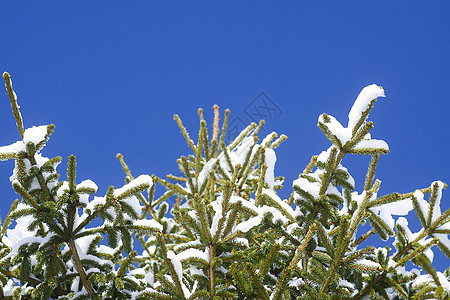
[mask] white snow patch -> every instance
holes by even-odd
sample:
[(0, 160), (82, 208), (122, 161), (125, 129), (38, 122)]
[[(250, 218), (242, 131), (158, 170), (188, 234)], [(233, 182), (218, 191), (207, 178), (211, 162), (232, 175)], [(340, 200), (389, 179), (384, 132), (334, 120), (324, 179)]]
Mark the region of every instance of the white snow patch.
[(81, 182), (82, 183), (77, 184), (77, 189), (88, 188), (92, 189), (96, 191), (98, 190), (98, 186), (92, 180), (88, 179)]
[(250, 136), (246, 138), (236, 147), (236, 149), (230, 152), (230, 158), (234, 166), (238, 164), (242, 166), (248, 153), (255, 142), (254, 137)]
[(181, 282), (182, 280), (182, 265), (176, 254), (171, 250), (167, 251), (167, 256), (171, 261), (179, 281)]
[[(436, 181), (431, 184), (431, 186), (438, 185), (437, 190), (437, 194), (433, 211), (430, 210), (430, 206), (428, 202), (424, 198), (424, 194), (420, 190), (416, 190), (413, 195), (416, 198), (420, 208), (424, 214), (425, 220), (429, 220), (428, 219), (431, 213), (431, 223), (435, 222), (441, 215), (441, 210), (440, 205), (442, 197), (442, 191), (444, 187), (444, 183), (441, 181)], [(435, 234), (435, 237), (439, 238), (439, 239), (446, 247), (450, 249), (450, 241), (447, 234)], [(446, 223), (437, 228), (439, 229), (450, 229), (450, 223)]]
[(177, 254), (177, 258), (181, 261), (186, 260), (192, 257), (199, 258), (200, 258), (208, 262), (209, 262), (209, 256), (203, 251), (193, 248), (180, 252), (181, 253)]
[(262, 140), (261, 145), (266, 146), (266, 147), (269, 146), (268, 144), (270, 140), (272, 140), (276, 138), (277, 134), (276, 132), (272, 132), (269, 134)]
[(366, 259), (360, 259), (355, 262), (356, 264), (360, 264), (366, 266), (374, 268), (381, 269), (381, 265), (379, 263)]
[[(431, 276), (432, 275), (427, 274), (426, 275), (422, 275), (416, 278), (411, 286), (415, 289), (422, 285), (427, 284), (436, 287), (436, 284)], [(444, 274), (438, 271), (437, 274), (439, 281), (441, 285), (448, 294), (450, 291), (450, 283)]]
[(384, 150), (389, 151), (389, 147), (387, 143), (385, 142), (386, 141), (373, 139), (367, 140), (364, 139), (362, 140), (352, 148), (353, 150), (370, 149), (380, 149)]
[(308, 193), (314, 198), (318, 198), (319, 196), (321, 184), (318, 182), (312, 182), (306, 179), (306, 178), (301, 177), (293, 181), (293, 186), (297, 186), (303, 190)]
[(218, 229), (219, 221), (223, 218), (222, 207), (223, 197), (221, 196), (219, 197), (218, 197), (216, 201), (211, 202), (211, 205), (213, 209), (215, 212), (215, 214), (213, 218), (210, 231), (211, 235), (214, 238), (216, 236)]
[(248, 240), (245, 238), (243, 238), (237, 237), (233, 239), (234, 241), (235, 242), (241, 245), (241, 246), (248, 247), (249, 245)]
[(216, 163), (218, 159), (216, 158), (209, 160), (203, 167), (202, 171), (199, 173), (197, 181), (198, 184), (198, 188), (200, 188), (208, 177), (212, 169)]
[(255, 216), (257, 217), (253, 217), (237, 225), (235, 228), (236, 231), (239, 231), (244, 233), (247, 232), (253, 228), (261, 223), (262, 219), (260, 216)]
[[(37, 229), (33, 231), (29, 231), (28, 227), (34, 219), (32, 216), (25, 216), (15, 220), (17, 225), (12, 229), (7, 229), (5, 234), (2, 239), (2, 242), (6, 245), (11, 248), (11, 252), (8, 255), (8, 257), (13, 256), (17, 254), (20, 246), (26, 243), (44, 243), (49, 240), (52, 235), (50, 234), (43, 238), (36, 235)], [(24, 209), (28, 207), (27, 205), (20, 203), (19, 204), (16, 210)]]
[(292, 207), (287, 203), (280, 198), (273, 190), (269, 189), (263, 189), (262, 192), (262, 194), (264, 194), (271, 198), (272, 199), (288, 214), (290, 219), (293, 219), (295, 215), (295, 213)]
[(92, 242), (97, 236), (100, 236), (100, 234), (91, 234), (93, 235), (89, 235), (78, 238), (75, 242), (78, 247), (82, 252), (82, 253), (87, 254), (89, 246)]
[(401, 200), (394, 202), (388, 203), (381, 206), (380, 205), (380, 210), (385, 210), (394, 215), (407, 215), (410, 211), (414, 209), (413, 204), (411, 199), (403, 199), (405, 200)]
[(338, 138), (342, 145), (343, 145), (348, 141), (350, 140), (352, 133), (351, 129), (346, 128), (342, 126), (340, 122), (336, 120), (337, 119), (330, 115), (327, 115), (329, 119), (329, 122), (326, 122), (323, 114), (318, 117), (319, 118), (318, 122), (323, 123), (330, 130), (332, 134)]
[(150, 187), (154, 184), (153, 183), (151, 176), (147, 175), (140, 175), (140, 176), (131, 181), (125, 185), (121, 188), (114, 190), (114, 197), (118, 197), (124, 193), (132, 189), (142, 185), (144, 184), (148, 184), (150, 189)]
[[(175, 270), (176, 275), (178, 278), (178, 280), (181, 284), (184, 296), (187, 298), (189, 298), (195, 290), (197, 285), (198, 284), (194, 283), (193, 290), (191, 293), (186, 286), (183, 281), (182, 272), (182, 264), (175, 253), (171, 250), (170, 249), (167, 253), (167, 257), (170, 259)], [(171, 279), (170, 276), (164, 275), (168, 277), (165, 278)]]
[(355, 290), (355, 285), (352, 283), (344, 279), (340, 279), (339, 281), (339, 285), (342, 286), (344, 286), (352, 290)]
[(326, 163), (327, 162), (329, 157), (331, 153), (331, 151), (334, 147), (335, 146), (330, 146), (326, 151), (322, 151), (319, 155), (317, 159), (318, 162)]
[(158, 231), (162, 231), (163, 229), (163, 225), (162, 225), (155, 220), (153, 219), (141, 219), (134, 222), (133, 225), (138, 226), (143, 226), (157, 229)]
[(25, 146), (22, 141), (18, 141), (10, 145), (0, 147), (0, 154), (6, 155), (9, 154), (16, 154), (22, 151), (25, 151)]
[(202, 270), (200, 270), (194, 266), (191, 266), (189, 269), (191, 275), (196, 275), (205, 276), (205, 275)]
[(271, 189), (273, 189), (275, 181), (274, 174), (274, 169), (277, 158), (274, 150), (270, 148), (266, 148), (265, 151), (265, 162), (267, 166), (266, 172), (265, 175), (265, 181)]
[(36, 145), (42, 141), (45, 140), (45, 136), (47, 135), (47, 125), (43, 125), (41, 126), (34, 126), (25, 130), (24, 133), (23, 142), (25, 145), (31, 142)]
[(257, 212), (258, 210), (258, 209), (254, 203), (254, 199), (246, 200), (244, 198), (237, 196), (231, 196), (229, 200), (230, 203), (234, 203), (241, 202), (242, 205), (252, 211)]
[(111, 255), (113, 255), (115, 251), (114, 250), (114, 249), (108, 246), (104, 245), (100, 245), (97, 247), (97, 251), (100, 253), (103, 253)]
[(59, 197), (63, 195), (65, 191), (66, 192), (69, 191), (69, 185), (67, 181), (64, 181), (60, 187), (58, 188), (57, 192), (57, 196)]
[(352, 130), (357, 123), (361, 118), (363, 112), (367, 110), (372, 100), (376, 99), (379, 97), (385, 97), (384, 89), (379, 86), (372, 84), (373, 85), (366, 86), (360, 93), (354, 103), (350, 111), (348, 116), (349, 120), (348, 123), (348, 127)]
[(297, 277), (292, 279), (288, 282), (288, 285), (291, 287), (298, 287), (303, 284), (304, 284), (304, 283), (303, 279)]
[(130, 205), (134, 212), (138, 215), (141, 213), (142, 209), (141, 203), (140, 202), (138, 198), (134, 195), (130, 197), (126, 201), (128, 205)]
[[(402, 227), (405, 231), (406, 236), (410, 242), (414, 241), (419, 235), (423, 233), (424, 229), (422, 228), (419, 232), (415, 233), (412, 233), (408, 226), (408, 222), (406, 218), (404, 217), (400, 217), (397, 221), (396, 223)], [(424, 253), (431, 262), (433, 261), (434, 257), (434, 253), (432, 249), (428, 248)], [(419, 244), (424, 245), (428, 243), (431, 239), (427, 239), (425, 238), (420, 240), (419, 239)]]
[[(276, 208), (265, 205), (259, 208), (259, 217), (261, 218), (267, 213), (271, 214), (273, 217), (272, 221), (275, 223), (276, 222), (279, 220), (280, 220), (284, 223), (288, 222), (288, 219), (277, 209)], [(257, 225), (260, 223), (256, 224)]]

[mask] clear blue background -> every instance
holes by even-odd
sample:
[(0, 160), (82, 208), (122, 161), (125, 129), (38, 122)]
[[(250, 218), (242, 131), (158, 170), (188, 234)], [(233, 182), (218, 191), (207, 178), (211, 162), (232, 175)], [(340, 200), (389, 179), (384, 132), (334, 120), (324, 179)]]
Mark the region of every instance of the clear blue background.
[[(408, 192), (427, 187), (435, 180), (450, 181), (449, 172), (450, 46), (450, 1), (341, 1), (337, 4), (330, 1), (230, 1), (226, 2), (150, 1), (82, 1), (67, 3), (59, 1), (24, 1), (13, 4), (3, 1), (0, 5), (0, 70), (11, 73), (26, 127), (54, 123), (57, 127), (43, 154), (49, 157), (60, 155), (65, 159), (59, 169), (65, 179), (65, 165), (70, 154), (76, 154), (78, 161), (78, 181), (92, 178), (99, 186), (99, 194), (103, 195), (109, 185), (120, 187), (124, 181), (124, 175), (115, 155), (122, 152), (134, 175), (177, 173), (176, 158), (191, 153), (172, 118), (178, 112), (193, 137), (197, 136), (198, 125), (197, 108), (204, 107), (206, 116), (211, 120), (213, 103), (232, 110), (230, 119), (239, 118), (246, 123), (252, 121), (244, 110), (260, 92), (264, 91), (283, 113), (267, 118), (266, 133), (274, 130), (290, 137), (278, 150), (276, 174), (286, 176), (285, 189), (280, 192), (283, 197), (289, 196), (291, 183), (304, 168), (311, 156), (325, 150), (330, 144), (316, 126), (318, 116), (325, 111), (346, 125), (348, 112), (360, 90), (366, 85), (375, 83), (384, 87), (387, 97), (379, 100), (369, 118), (376, 124), (371, 137), (386, 140), (392, 152), (381, 158), (377, 176), (383, 182), (380, 193)], [(7, 96), (3, 92), (0, 101), (0, 145), (7, 145), (19, 139)], [(15, 196), (8, 181), (14, 162), (2, 162), (0, 167), (1, 217), (5, 216)], [(369, 158), (360, 156), (344, 160), (361, 188)], [(449, 266), (449, 260), (440, 254), (434, 264), (441, 270)], [(442, 207), (449, 208), (449, 193), (445, 191)], [(417, 231), (417, 224), (410, 226)]]

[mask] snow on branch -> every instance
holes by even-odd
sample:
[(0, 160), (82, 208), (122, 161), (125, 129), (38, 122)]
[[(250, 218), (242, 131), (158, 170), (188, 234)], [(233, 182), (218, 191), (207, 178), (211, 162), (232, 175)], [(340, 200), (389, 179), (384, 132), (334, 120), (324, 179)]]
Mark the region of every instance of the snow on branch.
[[(122, 155), (117, 155), (125, 174), (125, 185), (117, 189), (111, 186), (104, 196), (95, 196), (98, 186), (89, 179), (77, 183), (75, 155), (68, 158), (67, 180), (59, 181), (60, 174), (56, 169), (62, 157), (46, 158), (40, 153), (54, 129), (53, 125), (33, 127), (23, 130), (22, 119), (9, 75), (4, 72), (5, 83), (22, 140), (0, 148), (0, 160), (15, 159), (15, 165), (11, 182), (20, 199), (14, 202), (0, 229), (0, 297), (8, 299), (168, 299), (369, 299), (446, 299), (450, 297), (450, 268), (441, 273), (433, 267), (434, 251), (440, 250), (450, 258), (450, 209), (442, 212), (443, 192), (447, 185), (441, 181), (434, 181), (430, 187), (403, 194), (395, 192), (382, 196), (376, 170), (382, 155), (389, 153), (389, 147), (385, 141), (373, 139), (370, 134), (373, 124), (367, 118), (377, 99), (385, 96), (383, 89), (376, 85), (367, 86), (359, 94), (348, 114), (348, 123), (345, 127), (334, 117), (325, 113), (318, 117), (318, 126), (331, 143), (328, 148), (312, 158), (307, 167), (287, 188), (291, 193), (288, 199), (282, 199), (278, 191), (283, 188), (284, 177), (276, 177), (277, 147), (287, 138), (272, 131), (260, 140), (258, 136), (265, 121), (250, 124), (227, 146), (226, 139), (229, 111), (225, 111), (221, 132), (218, 105), (214, 106), (213, 133), (208, 134), (206, 121), (200, 108), (198, 141), (191, 139), (179, 116), (174, 117), (192, 153), (181, 156), (177, 161), (181, 174), (164, 179), (157, 176), (141, 175), (134, 179)], [(371, 155), (363, 188), (360, 192), (349, 169), (343, 166), (345, 157), (356, 154)], [(410, 210), (415, 210), (422, 227), (413, 232), (409, 227)], [(384, 247), (365, 246), (371, 244), (375, 235), (383, 241)]]

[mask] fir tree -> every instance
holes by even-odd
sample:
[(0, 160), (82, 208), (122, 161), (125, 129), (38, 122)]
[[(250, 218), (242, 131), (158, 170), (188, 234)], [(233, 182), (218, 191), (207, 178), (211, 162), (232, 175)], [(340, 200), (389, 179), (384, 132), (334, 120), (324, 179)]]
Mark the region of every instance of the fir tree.
[[(76, 177), (76, 158), (72, 154), (68, 159), (66, 180), (60, 181), (57, 169), (62, 157), (46, 158), (41, 153), (54, 129), (53, 125), (24, 128), (9, 73), (3, 75), (21, 140), (11, 145), (0, 147), (0, 160), (15, 160), (12, 187), (21, 199), (14, 202), (6, 218), (2, 223), (0, 249), (0, 296), (4, 299), (367, 299), (447, 299), (450, 295), (450, 268), (443, 273), (436, 271), (432, 264), (433, 251), (438, 249), (450, 258), (450, 210), (441, 213), (440, 206), (443, 190), (448, 186), (440, 181), (433, 182), (429, 187), (402, 194), (378, 195), (381, 181), (376, 178), (376, 168), (382, 156), (390, 152), (386, 142), (371, 138), (370, 131), (373, 125), (367, 118), (377, 99), (384, 96), (384, 90), (374, 84), (363, 89), (350, 110), (347, 127), (330, 115), (321, 114), (317, 125), (332, 144), (328, 149), (313, 157), (305, 169), (292, 184), (292, 195), (283, 201), (276, 192), (282, 188), (284, 177), (274, 177), (275, 149), (288, 137), (272, 132), (260, 141), (258, 134), (264, 122), (250, 124), (229, 144), (224, 143), (230, 111), (226, 110), (220, 127), (218, 106), (214, 106), (214, 120), (210, 134), (201, 109), (199, 110), (200, 128), (197, 141), (193, 142), (178, 115), (173, 116), (193, 153), (180, 157), (177, 162), (182, 175), (162, 177), (143, 175), (134, 178), (120, 153), (117, 157), (125, 173), (125, 185), (120, 188), (109, 187), (105, 196), (94, 196), (98, 187), (90, 180), (78, 181)], [(355, 180), (342, 164), (346, 155), (366, 155), (371, 157), (362, 191), (355, 191)], [(414, 234), (409, 228), (405, 214), (414, 209), (423, 228)], [(373, 234), (386, 241), (393, 236), (393, 243), (384, 247), (361, 246)], [(133, 240), (139, 241), (145, 250), (138, 254), (133, 248)], [(156, 194), (156, 184), (167, 190), (161, 195)], [(170, 209), (168, 200), (174, 197), (177, 201)], [(370, 229), (363, 232), (362, 224), (370, 223)], [(410, 268), (409, 261), (418, 268)]]

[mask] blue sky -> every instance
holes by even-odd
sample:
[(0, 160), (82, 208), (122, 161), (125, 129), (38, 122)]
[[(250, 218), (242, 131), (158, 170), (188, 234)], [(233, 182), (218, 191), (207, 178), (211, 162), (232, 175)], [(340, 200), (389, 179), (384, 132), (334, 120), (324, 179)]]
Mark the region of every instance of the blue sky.
[[(377, 175), (382, 182), (380, 193), (407, 192), (426, 187), (435, 179), (450, 183), (448, 149), (450, 145), (448, 114), (450, 110), (450, 3), (446, 1), (342, 1), (338, 4), (324, 1), (216, 1), (206, 2), (170, 1), (80, 1), (71, 4), (59, 1), (8, 3), (0, 3), (1, 32), (0, 37), (0, 70), (11, 73), (26, 127), (54, 123), (56, 130), (43, 152), (46, 157), (60, 155), (64, 158), (59, 170), (65, 179), (65, 165), (70, 154), (78, 156), (78, 181), (90, 178), (96, 182), (101, 196), (109, 185), (122, 186), (124, 176), (115, 154), (120, 151), (135, 175), (177, 173), (176, 158), (191, 153), (172, 118), (174, 113), (179, 114), (192, 136), (196, 137), (198, 128), (197, 108), (202, 107), (211, 120), (213, 103), (232, 110), (230, 118), (238, 124), (251, 122), (257, 116), (250, 114), (265, 101), (272, 113), (260, 107), (260, 113), (266, 115), (266, 132), (285, 133), (289, 138), (277, 151), (276, 176), (286, 176), (285, 188), (280, 195), (287, 197), (292, 182), (308, 163), (311, 156), (325, 150), (330, 144), (316, 126), (318, 116), (325, 111), (346, 125), (348, 113), (361, 88), (373, 83), (383, 86), (387, 97), (379, 100), (369, 118), (375, 125), (371, 137), (386, 140), (392, 153), (381, 158)], [(0, 145), (7, 145), (19, 139), (7, 96), (3, 94), (0, 100)], [(14, 162), (2, 162), (0, 168), (0, 185), (2, 192), (1, 217), (5, 216), (15, 196), (8, 181)], [(349, 168), (361, 188), (369, 157), (353, 157), (344, 159), (343, 165)], [(444, 192), (443, 208), (450, 208), (448, 192)], [(438, 255), (439, 265), (448, 266), (450, 260)]]

